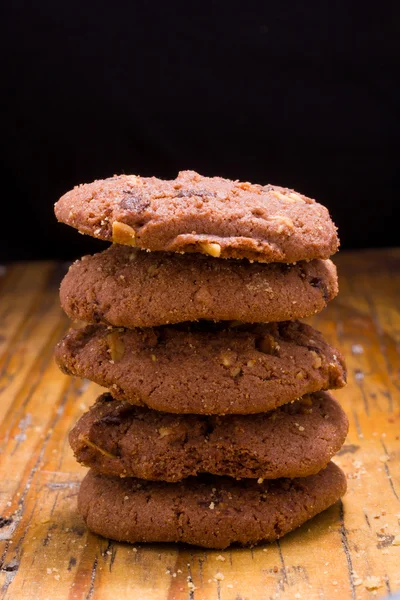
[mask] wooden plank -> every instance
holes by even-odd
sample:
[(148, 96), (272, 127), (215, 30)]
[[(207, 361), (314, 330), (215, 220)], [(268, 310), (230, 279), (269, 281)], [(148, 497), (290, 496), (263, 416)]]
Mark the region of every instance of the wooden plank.
[(249, 549), (234, 548), (223, 552), (171, 545), (142, 545), (134, 547), (105, 540), (87, 532), (75, 510), (78, 485), (85, 471), (75, 462), (67, 441), (68, 430), (101, 391), (96, 385), (67, 378), (58, 371), (52, 358), (52, 348), (68, 326), (58, 304), (58, 284), (64, 268), (51, 263), (17, 264), (0, 273), (0, 475), (0, 597), (6, 599), (107, 599), (135, 597), (145, 600), (220, 600), (318, 598), (348, 600), (381, 597), (400, 588), (400, 546), (393, 545), (394, 536), (400, 534), (400, 313), (400, 250), (341, 253), (337, 259), (342, 293), (327, 309), (310, 321), (345, 352), (349, 371), (349, 385), (337, 394), (350, 418), (350, 431), (345, 445), (335, 460), (347, 472), (349, 491), (343, 501), (275, 544)]

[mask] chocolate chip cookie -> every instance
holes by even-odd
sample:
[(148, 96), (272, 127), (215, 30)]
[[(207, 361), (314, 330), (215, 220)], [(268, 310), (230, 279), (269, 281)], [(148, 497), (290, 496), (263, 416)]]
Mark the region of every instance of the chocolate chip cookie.
[(85, 257), (72, 265), (61, 285), (60, 296), (62, 307), (71, 319), (128, 327), (143, 327), (203, 319), (219, 321), (224, 320), (239, 320), (245, 322), (267, 322), (289, 320), (310, 316), (322, 310), (338, 291), (336, 268), (330, 260), (316, 260), (289, 265), (277, 263), (271, 264), (250, 263), (246, 260), (217, 260), (197, 254), (185, 255), (137, 251), (126, 246), (113, 245), (104, 252)]
[(318, 331), (300, 322), (290, 322), (229, 327), (225, 325), (203, 322), (199, 324), (186, 324), (134, 330), (110, 328), (103, 326), (88, 326), (82, 329), (72, 329), (56, 348), (56, 361), (65, 373), (87, 378), (109, 389), (115, 398), (161, 411), (176, 413), (215, 414), (246, 414), (268, 411), (311, 392), (341, 387), (345, 384), (346, 370), (341, 354), (326, 343)]
[(339, 243), (335, 227), (326, 208), (313, 200), (289, 189), (271, 185), (254, 185), (247, 182), (232, 181), (218, 177), (204, 177), (192, 171), (181, 171), (175, 180), (167, 180), (129, 175), (123, 175), (78, 186), (64, 195), (55, 205), (55, 212), (58, 220), (76, 228), (81, 232), (105, 240), (153, 251), (176, 252), (197, 252), (223, 258), (244, 258), (265, 262), (291, 262), (314, 259), (326, 259), (336, 251)]
[(69, 437), (71, 446), (78, 461), (100, 473), (108, 475), (174, 482), (204, 473), (237, 478), (267, 479), (304, 477), (318, 473), (342, 446), (348, 431), (348, 420), (340, 405), (327, 392), (319, 392), (267, 413), (255, 415), (205, 416), (162, 413), (115, 400), (108, 394), (102, 395), (88, 413), (84, 414), (72, 430)]
[(234, 543), (246, 545), (272, 541), (295, 529), (336, 502), (346, 492), (346, 479), (342, 471), (332, 462), (316, 475), (294, 479), (265, 480), (259, 483), (254, 478), (237, 481), (231, 478), (209, 476), (186, 479), (178, 483), (154, 482), (132, 478), (109, 477), (90, 471), (82, 482), (78, 498), (78, 509), (90, 530), (105, 537), (127, 542), (183, 542), (209, 548), (225, 548)]

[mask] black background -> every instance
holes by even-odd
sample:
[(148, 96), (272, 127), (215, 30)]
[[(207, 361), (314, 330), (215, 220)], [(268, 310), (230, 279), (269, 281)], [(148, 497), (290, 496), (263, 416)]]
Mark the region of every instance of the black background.
[(292, 187), (326, 204), (338, 226), (343, 248), (398, 245), (398, 225), (394, 216), (398, 200), (399, 130), (400, 12), (398, 2), (238, 2), (163, 2), (82, 3), (45, 1), (8, 3), (3, 24), (3, 147), (1, 259), (42, 258), (73, 258), (104, 246), (55, 221), (52, 204), (73, 185), (121, 172), (174, 178), (179, 169), (197, 169), (200, 173)]

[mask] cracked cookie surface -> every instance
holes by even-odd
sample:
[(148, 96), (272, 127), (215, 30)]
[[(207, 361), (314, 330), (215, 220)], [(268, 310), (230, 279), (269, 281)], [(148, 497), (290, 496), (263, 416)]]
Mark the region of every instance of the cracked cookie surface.
[(315, 474), (325, 467), (332, 457), (342, 446), (348, 431), (348, 419), (340, 406), (328, 392), (319, 392), (302, 398), (294, 403), (289, 403), (271, 412), (254, 415), (207, 416), (162, 413), (115, 400), (108, 393), (100, 396), (94, 406), (82, 416), (70, 433), (69, 439), (77, 461), (98, 472), (107, 475), (173, 482), (204, 473), (237, 478), (269, 479), (303, 477)]
[(107, 538), (128, 542), (182, 542), (210, 548), (225, 548), (234, 543), (249, 545), (278, 539), (335, 503), (346, 492), (346, 479), (344, 473), (332, 462), (318, 474), (307, 477), (292, 479), (264, 480), (261, 484), (252, 479), (237, 481), (231, 478), (211, 476), (189, 478), (177, 483), (153, 482), (132, 478), (109, 477), (89, 471), (82, 483), (78, 497), (78, 509), (89, 529)]

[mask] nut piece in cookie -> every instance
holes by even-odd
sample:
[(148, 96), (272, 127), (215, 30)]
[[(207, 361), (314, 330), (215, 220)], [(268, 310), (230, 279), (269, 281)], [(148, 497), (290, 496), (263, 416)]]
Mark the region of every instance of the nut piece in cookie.
[(114, 221), (112, 224), (112, 241), (115, 243), (133, 246), (135, 246), (135, 242), (136, 234), (134, 229), (128, 225), (122, 222)]

